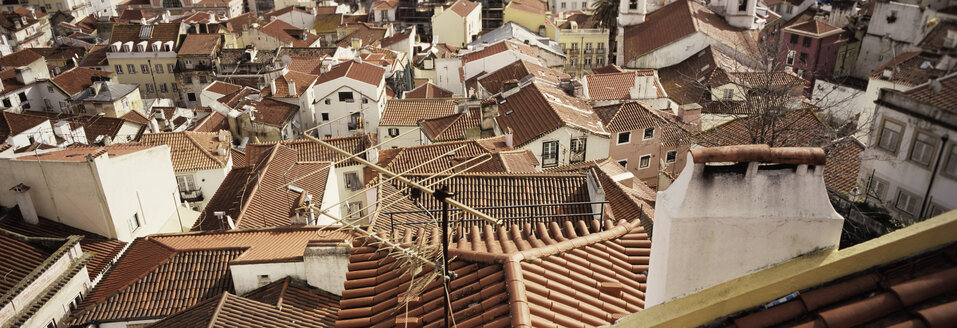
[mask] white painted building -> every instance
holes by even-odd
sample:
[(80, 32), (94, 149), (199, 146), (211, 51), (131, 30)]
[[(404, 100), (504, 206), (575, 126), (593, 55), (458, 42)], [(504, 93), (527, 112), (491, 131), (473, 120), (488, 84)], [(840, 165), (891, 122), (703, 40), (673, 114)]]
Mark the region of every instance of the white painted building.
[(436, 6), (431, 20), (433, 33), (433, 42), (439, 42), (460, 47), (470, 43), (482, 30), (482, 4), (466, 0), (458, 0), (453, 3), (447, 8), (440, 6)]
[(334, 137), (368, 133), (376, 131), (380, 117), (384, 110), (387, 99), (384, 75), (386, 70), (374, 65), (355, 61), (350, 61), (335, 66), (328, 71), (320, 75), (314, 86), (315, 101), (313, 105), (313, 112), (316, 118), (316, 124), (326, 124), (316, 130), (319, 137)]
[(899, 55), (905, 52), (919, 50), (917, 46), (931, 30), (932, 23), (944, 19), (935, 11), (943, 8), (938, 1), (916, 1), (916, 3), (891, 1), (880, 1), (875, 3), (867, 31), (861, 43), (861, 47), (852, 76), (859, 78), (865, 78), (875, 69)]
[(0, 187), (0, 206), (11, 207), (18, 204), (16, 193), (9, 189), (20, 183), (30, 187), (29, 194), (38, 215), (87, 231), (123, 241), (130, 241), (137, 237), (164, 232), (178, 232), (192, 225), (195, 215), (190, 216), (190, 211), (182, 208), (171, 162), (169, 146), (114, 145), (103, 147), (80, 147), (11, 159), (0, 159), (0, 178), (6, 185)]

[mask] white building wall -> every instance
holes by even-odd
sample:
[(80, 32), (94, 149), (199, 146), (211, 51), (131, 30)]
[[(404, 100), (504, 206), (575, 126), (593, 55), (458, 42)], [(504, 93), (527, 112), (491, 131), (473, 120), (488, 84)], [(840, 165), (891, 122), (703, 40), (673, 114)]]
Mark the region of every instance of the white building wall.
[(580, 130), (568, 127), (562, 127), (528, 143), (519, 147), (516, 145), (516, 149), (526, 149), (531, 151), (535, 156), (539, 163), (538, 168), (542, 168), (542, 148), (544, 142), (554, 141), (558, 141), (559, 161), (558, 166), (569, 164), (570, 147), (571, 137), (587, 136), (585, 154), (585, 161), (603, 159), (609, 157), (609, 138), (606, 136), (601, 136), (584, 132)]
[(855, 136), (859, 140), (866, 145), (869, 144), (868, 139), (872, 128), (871, 124), (873, 123), (876, 116), (876, 106), (875, 102), (879, 96), (880, 90), (885, 88), (902, 91), (910, 88), (912, 86), (898, 84), (884, 80), (872, 78), (868, 80), (868, 84), (865, 91), (860, 97), (858, 101), (861, 107), (861, 115), (858, 120), (858, 127)]
[[(404, 133), (415, 130), (419, 130), (419, 126), (380, 126), (378, 129), (378, 137), (381, 150), (382, 149), (408, 147), (426, 144), (426, 139), (423, 139), (420, 133), (416, 133), (414, 132), (403, 135)], [(398, 129), (399, 136), (394, 138), (390, 136), (388, 132), (390, 128)]]
[[(237, 295), (242, 295), (267, 284), (284, 278), (288, 276), (300, 280), (305, 280), (306, 276), (305, 267), (302, 261), (296, 262), (288, 262), (229, 265), (235, 291)], [(260, 276), (268, 277), (268, 282), (264, 279), (260, 282)]]
[[(329, 113), (329, 121), (335, 121), (317, 129), (317, 133), (322, 137), (329, 135), (333, 137), (346, 136), (358, 133), (374, 132), (377, 126), (386, 102), (384, 80), (376, 86), (346, 78), (339, 78), (334, 80), (314, 86), (315, 102), (312, 106), (315, 119), (317, 125), (328, 123), (322, 120), (322, 113)], [(349, 118), (339, 118), (355, 112), (362, 112), (365, 123), (365, 130), (349, 131), (348, 126)], [(348, 102), (339, 101), (338, 92), (352, 92), (354, 101)], [(368, 99), (368, 103), (363, 103), (363, 99)], [(327, 99), (330, 104), (325, 104)]]
[(337, 172), (337, 168), (333, 166), (328, 174), (324, 193), (319, 208), (325, 209), (328, 214), (322, 214), (318, 215), (316, 225), (335, 225), (339, 223), (336, 220), (329, 216), (330, 215), (336, 218), (342, 218), (340, 206), (334, 206), (340, 202), (342, 193), (340, 193), (341, 189), (339, 185), (340, 176)]
[(681, 62), (702, 50), (712, 43), (712, 39), (702, 33), (698, 32), (637, 58), (624, 58), (624, 52), (620, 56), (628, 68), (651, 68), (658, 69), (675, 65)]
[(23, 327), (44, 327), (52, 321), (55, 321), (58, 327), (64, 326), (62, 322), (65, 320), (70, 313), (70, 307), (71, 303), (78, 295), (85, 294), (90, 281), (89, 273), (85, 266), (55, 293), (53, 297), (46, 301), (46, 304), (42, 307), (25, 322)]
[(860, 102), (864, 99), (865, 91), (852, 88), (827, 81), (823, 79), (816, 79), (812, 91), (811, 99), (816, 105), (824, 109), (825, 113), (843, 122), (848, 122), (854, 119), (856, 115), (862, 113), (862, 110), (865, 106)]
[(443, 89), (451, 91), (456, 94), (466, 94), (465, 91), (464, 78), (463, 78), (460, 70), (463, 66), (461, 58), (454, 57), (452, 58), (435, 58), (433, 71), (435, 77), (434, 84)]

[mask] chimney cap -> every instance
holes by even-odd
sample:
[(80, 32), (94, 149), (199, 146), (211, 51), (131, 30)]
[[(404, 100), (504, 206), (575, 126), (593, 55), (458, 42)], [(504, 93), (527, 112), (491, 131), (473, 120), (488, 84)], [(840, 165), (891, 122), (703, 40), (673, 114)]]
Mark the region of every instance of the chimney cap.
[(737, 145), (735, 146), (728, 146), (694, 149), (690, 150), (695, 163), (722, 162), (754, 162), (784, 164), (794, 164), (825, 165), (825, 154), (823, 149), (815, 147), (786, 147), (772, 148), (766, 145)]

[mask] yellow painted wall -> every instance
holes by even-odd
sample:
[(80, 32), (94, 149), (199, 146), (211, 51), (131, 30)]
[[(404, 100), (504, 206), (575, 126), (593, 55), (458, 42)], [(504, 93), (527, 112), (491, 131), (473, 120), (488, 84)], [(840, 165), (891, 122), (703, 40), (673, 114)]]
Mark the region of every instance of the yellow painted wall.
[[(174, 75), (170, 68), (174, 68), (177, 61), (176, 57), (169, 58), (109, 58), (110, 68), (117, 73), (117, 82), (125, 84), (136, 84), (140, 86), (140, 92), (143, 98), (169, 98), (175, 101), (180, 100), (179, 92), (175, 91), (173, 86), (176, 85), (176, 80)], [(154, 78), (156, 85), (152, 93), (148, 92), (146, 84), (154, 83)], [(148, 63), (150, 64), (150, 73), (143, 73), (142, 66)], [(129, 65), (134, 65), (135, 69), (135, 73), (129, 73)], [(162, 73), (159, 73), (156, 69), (155, 65), (162, 65)], [(122, 65), (122, 75), (117, 71), (116, 65)], [(161, 85), (166, 83), (166, 92), (162, 92)]]

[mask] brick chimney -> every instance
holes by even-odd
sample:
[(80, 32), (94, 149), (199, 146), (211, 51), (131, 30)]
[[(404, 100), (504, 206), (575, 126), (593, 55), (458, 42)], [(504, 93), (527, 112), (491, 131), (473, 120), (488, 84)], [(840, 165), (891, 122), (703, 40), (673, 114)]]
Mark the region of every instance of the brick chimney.
[(835, 250), (838, 246), (844, 220), (831, 206), (823, 181), (825, 154), (821, 148), (770, 148), (765, 144), (695, 149), (690, 152), (684, 170), (667, 190), (658, 193), (649, 268), (646, 308), (684, 296), (812, 252)]

